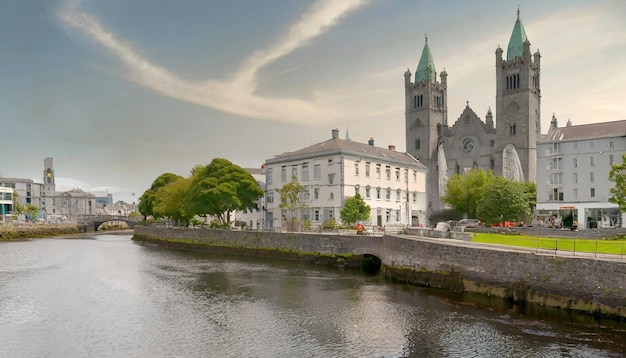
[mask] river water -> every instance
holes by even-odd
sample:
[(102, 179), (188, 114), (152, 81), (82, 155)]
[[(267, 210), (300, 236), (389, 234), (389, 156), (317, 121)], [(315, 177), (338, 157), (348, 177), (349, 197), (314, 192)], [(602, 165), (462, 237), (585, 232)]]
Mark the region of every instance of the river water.
[(43, 239), (21, 242), (0, 242), (0, 357), (622, 357), (626, 352), (626, 327), (613, 322), (574, 323), (571, 319), (554, 319), (525, 316), (511, 310), (478, 308), (437, 292), (413, 286), (394, 284), (378, 276), (364, 276), (357, 272), (332, 269), (299, 263), (182, 252), (140, 245), (131, 241), (131, 235), (87, 235), (79, 239)]

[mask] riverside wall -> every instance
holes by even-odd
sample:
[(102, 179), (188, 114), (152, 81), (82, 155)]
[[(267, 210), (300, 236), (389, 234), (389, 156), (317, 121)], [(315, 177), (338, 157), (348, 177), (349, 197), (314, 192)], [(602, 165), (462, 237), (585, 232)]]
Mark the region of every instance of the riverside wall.
[[(511, 247), (506, 248), (455, 240), (386, 235), (382, 236), (343, 235), (308, 233), (287, 233), (201, 229), (187, 229), (138, 226), (134, 229), (134, 240), (151, 242), (168, 246), (209, 251), (237, 253), (269, 257), (288, 258), (277, 253), (288, 253), (312, 257), (321, 256), (329, 258), (367, 255), (374, 255), (381, 260), (383, 274), (392, 280), (502, 298), (519, 305), (535, 304), (619, 319), (626, 319), (626, 262), (577, 257), (565, 257), (539, 254), (533, 251)], [(273, 252), (278, 255), (267, 254)]]

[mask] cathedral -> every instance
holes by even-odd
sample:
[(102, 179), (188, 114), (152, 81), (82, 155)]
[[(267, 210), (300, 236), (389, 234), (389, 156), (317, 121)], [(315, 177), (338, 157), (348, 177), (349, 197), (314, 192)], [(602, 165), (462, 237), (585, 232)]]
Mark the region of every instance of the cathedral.
[(531, 54), (530, 46), (518, 10), (517, 17), (505, 54), (503, 49), (498, 46), (495, 52), (496, 84), (496, 101), (495, 116), (489, 108), (484, 121), (467, 105), (456, 121), (450, 125), (448, 121), (447, 96), (447, 74), (445, 70), (437, 74), (427, 38), (416, 70), (413, 75), (408, 69), (404, 74), (406, 114), (406, 151), (428, 167), (427, 191), (428, 195), (428, 216), (430, 220), (441, 215), (447, 208), (441, 201), (448, 178), (455, 174), (461, 174), (471, 169), (491, 170), (497, 175), (520, 181), (535, 181), (537, 173), (537, 142), (541, 139), (540, 104), (540, 51)]

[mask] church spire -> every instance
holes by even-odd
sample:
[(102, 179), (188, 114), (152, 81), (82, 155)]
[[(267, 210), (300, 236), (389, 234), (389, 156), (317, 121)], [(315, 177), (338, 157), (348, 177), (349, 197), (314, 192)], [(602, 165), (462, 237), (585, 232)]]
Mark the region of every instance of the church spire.
[(521, 57), (523, 53), (523, 44), (528, 41), (522, 21), (521, 22), (519, 7), (517, 13), (517, 17), (510, 39), (507, 49), (507, 61), (514, 59), (516, 57)]
[(425, 43), (420, 59), (418, 66), (415, 73), (415, 83), (422, 81), (427, 79), (435, 84), (437, 74), (431, 52), (428, 43), (428, 38), (426, 33), (425, 35)]

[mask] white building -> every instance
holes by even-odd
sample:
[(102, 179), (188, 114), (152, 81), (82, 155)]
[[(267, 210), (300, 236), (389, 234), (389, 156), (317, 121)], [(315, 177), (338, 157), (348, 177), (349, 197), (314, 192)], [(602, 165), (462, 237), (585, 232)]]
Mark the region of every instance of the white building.
[(394, 145), (387, 148), (375, 147), (373, 138), (366, 144), (348, 140), (339, 139), (339, 131), (334, 129), (331, 139), (296, 151), (284, 153), (266, 161), (266, 196), (265, 229), (278, 229), (286, 227), (287, 213), (279, 208), (280, 196), (276, 190), (295, 178), (303, 185), (309, 194), (306, 208), (300, 209), (299, 220), (310, 220), (312, 227), (320, 226), (329, 219), (334, 219), (340, 222), (340, 211), (347, 198), (359, 193), (371, 209), (370, 223), (382, 227), (389, 225), (428, 225), (426, 214), (427, 207), (426, 192), (426, 167), (409, 154), (396, 151)]
[(549, 132), (538, 144), (537, 153), (537, 218), (543, 219), (549, 216), (562, 217), (569, 212), (573, 213), (580, 229), (604, 227), (626, 226), (626, 215), (621, 214), (617, 205), (609, 202), (610, 190), (615, 184), (607, 179), (613, 163), (621, 164), (622, 156), (626, 151), (626, 120), (573, 126), (569, 120), (566, 127), (558, 127), (556, 117), (553, 116)]
[[(262, 225), (263, 221), (263, 209), (265, 205), (265, 196), (258, 199), (256, 204), (257, 208), (244, 211), (246, 212), (237, 211), (233, 212), (231, 216), (234, 223), (238, 221), (245, 223), (245, 229), (254, 230), (259, 230), (263, 229)], [(257, 168), (246, 168), (245, 170), (249, 172), (256, 181), (260, 188), (265, 191), (265, 172), (264, 168), (259, 169)]]

